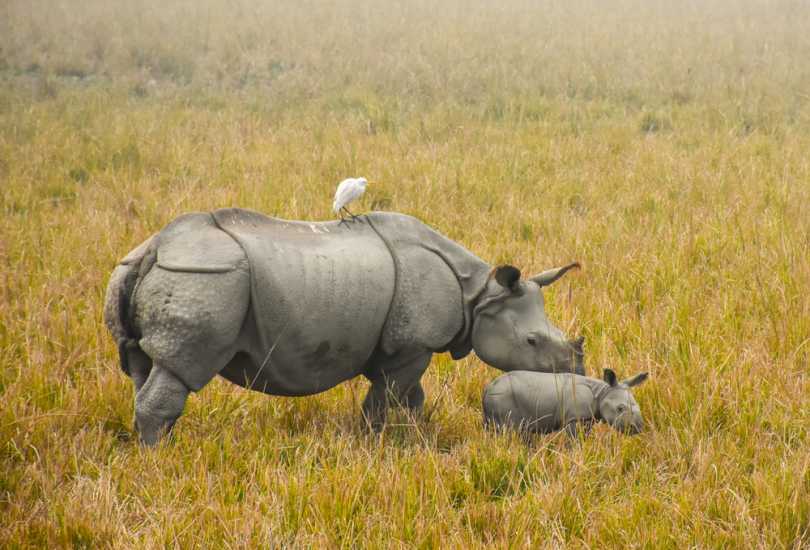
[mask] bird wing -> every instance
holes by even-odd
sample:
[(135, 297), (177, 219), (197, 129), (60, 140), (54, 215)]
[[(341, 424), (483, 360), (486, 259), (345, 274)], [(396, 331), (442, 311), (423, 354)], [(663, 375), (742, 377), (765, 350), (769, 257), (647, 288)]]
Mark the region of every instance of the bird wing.
[(355, 181), (353, 185), (348, 188), (347, 195), (347, 199), (346, 204), (350, 203), (360, 197), (364, 192), (364, 188), (359, 181)]
[(336, 190), (334, 198), (333, 207), (333, 211), (336, 213), (344, 206), (348, 203), (347, 197), (347, 193), (350, 186), (353, 181), (353, 178), (348, 178), (340, 182)]
[(347, 205), (362, 195), (364, 191), (364, 189), (355, 178), (350, 178), (341, 182), (338, 186), (333, 204), (333, 211), (336, 213), (343, 207)]

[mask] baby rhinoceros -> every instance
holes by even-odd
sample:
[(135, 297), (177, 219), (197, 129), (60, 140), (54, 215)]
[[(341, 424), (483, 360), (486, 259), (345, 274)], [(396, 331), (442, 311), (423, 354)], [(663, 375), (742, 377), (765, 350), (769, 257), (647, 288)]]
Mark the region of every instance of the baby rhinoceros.
[(495, 379), (485, 387), (483, 398), (484, 421), (486, 425), (514, 429), (526, 433), (548, 433), (563, 429), (574, 436), (577, 423), (589, 424), (594, 421), (604, 420), (614, 428), (625, 433), (636, 434), (643, 429), (643, 421), (639, 407), (629, 389), (647, 379), (649, 373), (642, 373), (623, 381), (618, 381), (613, 370), (604, 369), (604, 381), (571, 373), (545, 373), (525, 371), (511, 371)]

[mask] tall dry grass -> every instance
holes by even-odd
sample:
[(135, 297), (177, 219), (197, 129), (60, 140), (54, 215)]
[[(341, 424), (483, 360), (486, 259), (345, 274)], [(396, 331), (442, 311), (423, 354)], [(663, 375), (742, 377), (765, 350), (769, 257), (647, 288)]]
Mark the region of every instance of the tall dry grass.
[[(810, 6), (803, 2), (521, 2), (303, 2), (292, 4), (207, 0), (200, 2), (4, 2), (0, 9), (0, 179), (0, 547), (289, 547), (655, 547), (801, 548), (810, 545), (810, 366), (810, 155)], [(529, 272), (577, 258), (586, 269), (547, 292), (549, 314), (566, 332), (586, 334), (588, 372), (609, 366), (624, 374), (650, 369), (653, 379), (636, 392), (650, 430), (632, 439), (601, 428), (579, 443), (543, 436), (528, 444), (481, 430), (480, 393), (497, 373), (472, 356), (460, 362), (438, 355), (425, 378), (428, 420), (415, 421), (399, 415), (379, 438), (363, 431), (357, 412), (367, 384), (359, 379), (315, 397), (270, 398), (215, 381), (190, 400), (172, 442), (150, 451), (133, 441), (131, 383), (120, 371), (100, 314), (105, 281), (117, 258), (180, 213), (239, 204), (285, 218), (327, 219), (333, 185), (351, 173), (374, 178), (363, 206), (413, 213), (493, 263), (509, 261)]]

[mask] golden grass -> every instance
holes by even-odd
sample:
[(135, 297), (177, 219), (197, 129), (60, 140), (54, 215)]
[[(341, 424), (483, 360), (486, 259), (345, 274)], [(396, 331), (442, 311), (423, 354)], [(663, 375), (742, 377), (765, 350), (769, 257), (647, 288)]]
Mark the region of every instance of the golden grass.
[[(0, 394), (0, 547), (500, 547), (797, 548), (810, 546), (810, 294), (810, 37), (806, 2), (686, 3), (575, 0), (571, 2), (309, 2), (268, 5), (251, 2), (94, 2), (4, 2), (0, 12)], [(288, 218), (327, 219), (334, 184), (355, 173), (373, 180), (363, 206), (413, 213), (493, 263), (509, 261), (529, 272), (575, 259), (586, 268), (548, 291), (548, 313), (570, 334), (586, 334), (589, 373), (608, 365), (624, 375), (650, 369), (652, 380), (636, 392), (650, 429), (640, 437), (623, 437), (603, 427), (574, 445), (558, 437), (538, 438), (529, 444), (481, 430), (480, 395), (485, 383), (499, 374), (472, 356), (458, 363), (438, 355), (425, 378), (429, 420), (414, 422), (400, 415), (381, 437), (365, 434), (357, 414), (367, 383), (358, 379), (316, 397), (288, 399), (251, 394), (218, 379), (190, 400), (172, 442), (149, 451), (133, 441), (131, 383), (119, 370), (115, 348), (100, 319), (104, 286), (116, 259), (181, 212), (237, 205)]]

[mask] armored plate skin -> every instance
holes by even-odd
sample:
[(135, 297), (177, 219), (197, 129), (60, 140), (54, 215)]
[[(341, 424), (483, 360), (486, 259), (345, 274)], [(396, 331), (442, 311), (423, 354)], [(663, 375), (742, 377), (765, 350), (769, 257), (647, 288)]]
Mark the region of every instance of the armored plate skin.
[(246, 324), (248, 338), (242, 338), (242, 347), (250, 358), (250, 365), (244, 366), (244, 360), (229, 366), (222, 374), (236, 383), (278, 395), (305, 395), (320, 392), (363, 372), (378, 343), (394, 293), (394, 263), (385, 245), (367, 224), (308, 223), (273, 220), (252, 212), (228, 210), (213, 213), (218, 225), (240, 245), (251, 261), (250, 310)]

